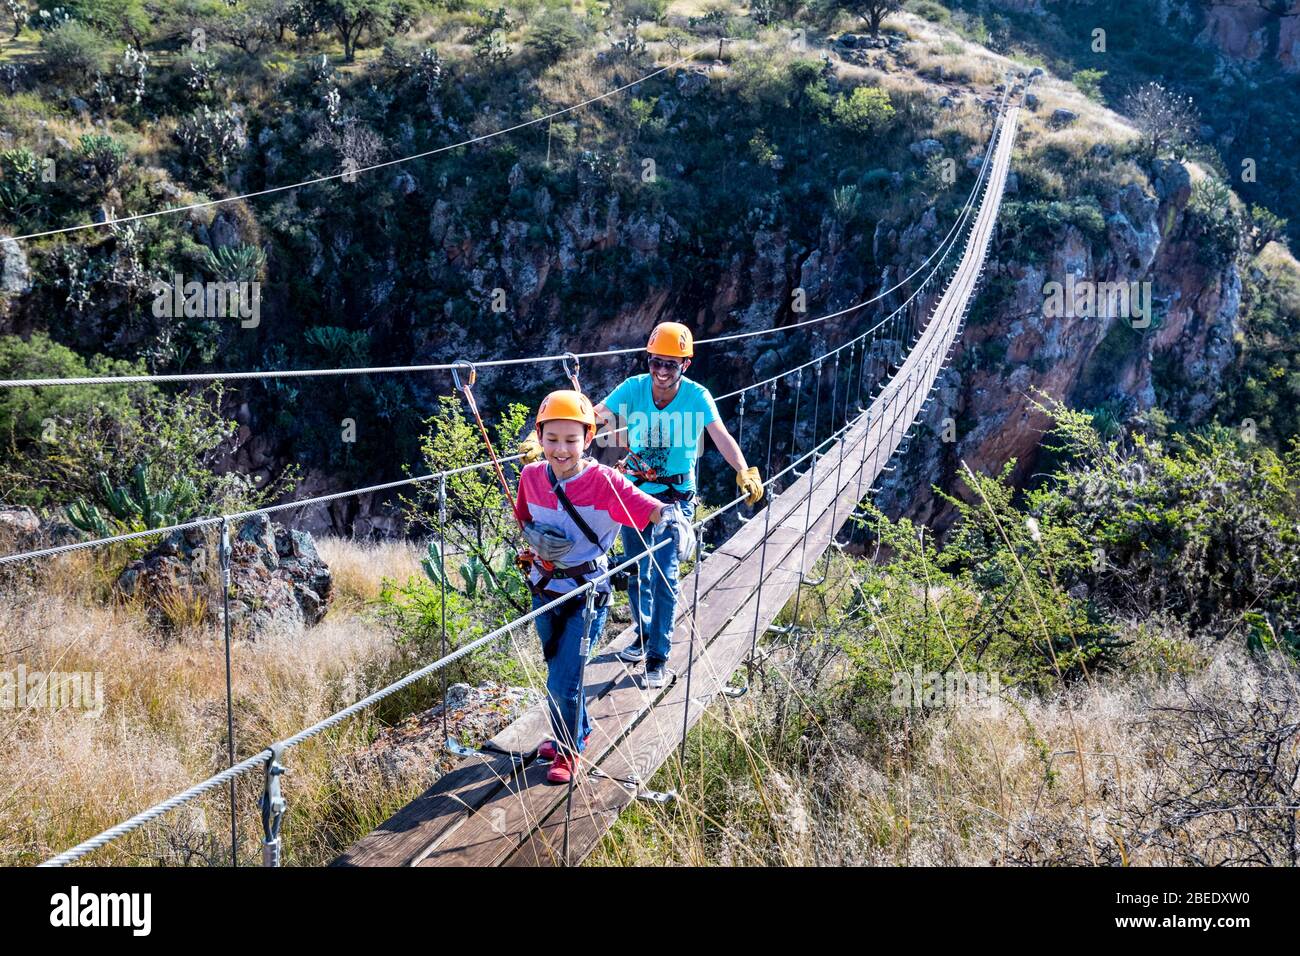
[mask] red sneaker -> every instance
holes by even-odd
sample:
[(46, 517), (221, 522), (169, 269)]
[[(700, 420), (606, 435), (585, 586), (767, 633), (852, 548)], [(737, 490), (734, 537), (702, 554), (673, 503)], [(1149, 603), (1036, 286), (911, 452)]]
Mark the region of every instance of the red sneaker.
[[(537, 757), (542, 760), (547, 761), (554, 761), (557, 751), (557, 742), (553, 740), (547, 740), (538, 746), (537, 751)], [(584, 739), (584, 747), (590, 738), (589, 734)]]
[(559, 784), (567, 784), (578, 773), (579, 756), (562, 753), (558, 753), (547, 774), (548, 782)]

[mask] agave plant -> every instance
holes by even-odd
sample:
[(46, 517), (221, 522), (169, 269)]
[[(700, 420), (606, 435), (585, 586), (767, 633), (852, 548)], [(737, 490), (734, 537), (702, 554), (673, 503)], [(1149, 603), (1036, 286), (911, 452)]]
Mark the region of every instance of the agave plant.
[(421, 565), (427, 577), (436, 585), (441, 587), (444, 583), (448, 589), (471, 599), (491, 594), (508, 600), (512, 595), (512, 577), (519, 576), (508, 555), (503, 555), (494, 567), (477, 555), (471, 555), (459, 570), (459, 576), (464, 583), (464, 587), (457, 587), (451, 575), (444, 573), (444, 562), (438, 544), (430, 540), (427, 547), (427, 555), (421, 559)]
[(258, 246), (251, 244), (235, 244), (212, 250), (206, 250), (204, 266), (205, 271), (224, 281), (247, 282), (259, 281), (263, 276), (267, 261), (265, 254)]
[[(130, 482), (125, 486), (113, 486), (104, 472), (99, 472), (96, 478), (97, 497), (113, 518), (122, 525), (133, 527), (139, 525), (146, 529), (155, 529), (179, 523), (189, 516), (197, 502), (197, 490), (189, 479), (182, 477), (165, 489), (151, 490), (147, 465), (139, 462), (132, 470)], [(96, 504), (79, 498), (64, 510), (75, 527), (102, 537), (110, 533), (109, 523)]]

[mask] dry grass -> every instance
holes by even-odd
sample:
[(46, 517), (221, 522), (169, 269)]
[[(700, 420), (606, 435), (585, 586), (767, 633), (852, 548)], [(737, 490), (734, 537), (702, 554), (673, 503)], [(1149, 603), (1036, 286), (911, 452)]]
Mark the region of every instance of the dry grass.
[(1280, 296), (1283, 308), (1291, 314), (1300, 314), (1300, 264), (1283, 243), (1271, 242), (1258, 254), (1255, 264), (1268, 276)]
[[(0, 864), (30, 864), (66, 848), (203, 779), (226, 765), (225, 655), (219, 628), (193, 624), (167, 638), (151, 628), (138, 608), (104, 603), (92, 557), (70, 555), (52, 564), (39, 580), (10, 580), (0, 596), (0, 670), (97, 672), (103, 675), (105, 712), (93, 720), (77, 709), (0, 709), (0, 763), (6, 783), (0, 790)], [(392, 639), (358, 607), (378, 592), (382, 575), (403, 576), (418, 565), (412, 548), (395, 544), (364, 546), (325, 539), (320, 550), (335, 566), (342, 599), (323, 623), (300, 635), (236, 643), (231, 650), (237, 760), (244, 758), (353, 702), (387, 679), (394, 654)], [(419, 780), (395, 789), (382, 783), (376, 768), (348, 769), (378, 728), (372, 715), (364, 715), (290, 753), (285, 787), (290, 804), (287, 847), (292, 862), (320, 863), (410, 797)], [(230, 857), (225, 789), (90, 857), (94, 863), (169, 862), (220, 862)], [(258, 857), (255, 802), (262, 780), (255, 773), (244, 778), (239, 790), (240, 852), (246, 863)], [(338, 786), (342, 773), (348, 772), (348, 788)]]
[[(1295, 771), (1300, 689), (1293, 667), (1274, 672), (1227, 650), (1207, 655), (1168, 633), (1138, 629), (1131, 670), (1047, 699), (1011, 699), (1000, 708), (958, 707), (913, 720), (882, 707), (873, 720), (809, 719), (796, 739), (787, 739), (789, 713), (806, 707), (811, 696), (798, 687), (800, 662), (788, 656), (758, 695), (714, 705), (691, 737), (692, 757), (684, 777), (674, 761), (652, 785), (677, 787), (682, 799), (672, 808), (633, 806), (589, 861), (595, 865), (1174, 865), (1260, 862), (1258, 843), (1273, 863), (1287, 863), (1287, 809), (1239, 811), (1232, 827), (1215, 808), (1254, 805), (1248, 784), (1235, 787), (1197, 754), (1197, 742), (1226, 727), (1249, 728), (1253, 706), (1271, 696), (1284, 702), (1268, 732), (1292, 727), (1283, 741), (1282, 778)], [(1187, 796), (1202, 785), (1210, 791), (1209, 812)]]
[(356, 612), (378, 599), (385, 579), (404, 583), (411, 575), (422, 575), (420, 561), (424, 551), (408, 541), (359, 542), (335, 537), (324, 537), (315, 542), (321, 557), (330, 567), (333, 578), (333, 615)]

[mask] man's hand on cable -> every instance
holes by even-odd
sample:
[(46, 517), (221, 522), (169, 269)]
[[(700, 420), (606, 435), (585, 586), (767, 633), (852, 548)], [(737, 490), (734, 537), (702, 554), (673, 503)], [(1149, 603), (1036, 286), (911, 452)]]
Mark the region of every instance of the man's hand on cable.
[(543, 449), (536, 437), (530, 436), (520, 443), (517, 453), (521, 455), (521, 464), (527, 464), (543, 459)]
[(736, 483), (741, 492), (747, 495), (746, 503), (752, 506), (756, 504), (763, 498), (764, 488), (759, 471), (755, 465), (737, 472)]
[(538, 558), (552, 563), (560, 561), (569, 553), (574, 543), (559, 529), (553, 526), (530, 521), (524, 524), (522, 532), (524, 538)]
[(660, 522), (674, 539), (679, 560), (684, 561), (692, 560), (695, 555), (697, 544), (695, 531), (689, 518), (674, 504), (667, 504), (661, 510)]

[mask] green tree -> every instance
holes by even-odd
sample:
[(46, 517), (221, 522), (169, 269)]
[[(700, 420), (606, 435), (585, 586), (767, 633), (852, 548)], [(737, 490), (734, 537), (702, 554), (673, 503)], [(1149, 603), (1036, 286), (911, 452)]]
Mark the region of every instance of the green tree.
[(40, 42), (44, 68), (52, 80), (59, 83), (83, 88), (91, 82), (96, 74), (104, 71), (111, 52), (111, 44), (105, 36), (92, 27), (76, 20), (63, 23), (53, 29), (43, 32)]
[(863, 20), (873, 36), (878, 35), (884, 18), (890, 14), (898, 11), (902, 6), (902, 0), (836, 0), (836, 6), (849, 12)]
[(343, 47), (345, 62), (354, 62), (357, 46), (363, 34), (373, 41), (378, 41), (393, 34), (407, 31), (413, 23), (414, 7), (408, 0), (308, 0), (307, 15), (318, 27), (334, 32)]
[(543, 14), (530, 29), (524, 41), (526, 47), (531, 50), (545, 63), (553, 63), (559, 60), (582, 42), (584, 32), (580, 21), (567, 9), (552, 9)]
[[(135, 414), (135, 403), (152, 391), (147, 385), (131, 386), (88, 386), (41, 388), (13, 388), (0, 390), (0, 435), (10, 453), (15, 454), (43, 440), (56, 440), (62, 426), (84, 417), (93, 409), (101, 409), (106, 415), (128, 420)], [(8, 377), (19, 379), (63, 378), (141, 374), (145, 371), (141, 365), (98, 355), (85, 359), (69, 348), (53, 341), (42, 331), (26, 339), (13, 335), (0, 336), (0, 366)]]
[(153, 29), (154, 18), (146, 8), (143, 0), (67, 0), (62, 6), (71, 12), (75, 19), (90, 25), (104, 35), (121, 39), (130, 43), (138, 50), (142, 50)]

